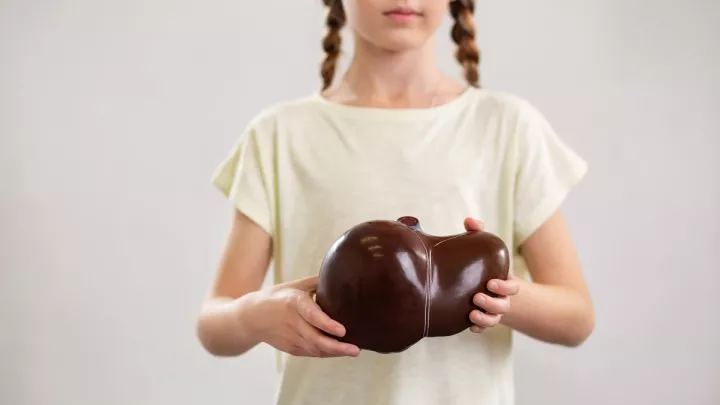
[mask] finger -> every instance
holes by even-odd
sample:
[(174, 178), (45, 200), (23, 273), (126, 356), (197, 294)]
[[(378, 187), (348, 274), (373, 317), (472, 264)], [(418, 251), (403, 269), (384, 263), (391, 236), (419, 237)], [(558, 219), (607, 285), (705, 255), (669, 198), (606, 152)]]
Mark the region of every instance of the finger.
[(509, 278), (508, 280), (494, 279), (489, 281), (487, 286), (488, 290), (492, 292), (501, 296), (512, 296), (516, 295), (519, 291), (519, 283), (513, 278)]
[(510, 300), (506, 297), (491, 297), (482, 293), (478, 293), (473, 298), (473, 303), (479, 307), (483, 309), (488, 313), (493, 314), (504, 314), (508, 312), (510, 307)]
[(297, 289), (308, 292), (313, 292), (317, 289), (318, 281), (318, 275), (308, 277), (296, 280), (288, 284)]
[(484, 224), (480, 221), (469, 217), (464, 220), (464, 226), (466, 230), (470, 232), (475, 231), (483, 231), (484, 229)]
[(303, 340), (313, 347), (313, 350), (321, 352), (330, 356), (357, 356), (359, 353), (359, 349), (354, 345), (338, 341), (335, 339), (322, 334), (310, 324), (305, 322), (301, 319), (296, 326), (298, 334), (302, 336)]
[(474, 333), (482, 333), (487, 329), (476, 325), (473, 325), (470, 327), (470, 331)]
[(501, 317), (501, 315), (483, 313), (478, 310), (473, 310), (470, 315), (470, 319), (472, 323), (478, 326), (485, 328), (493, 327), (498, 325)]
[(300, 350), (302, 356), (315, 357), (323, 357), (322, 351), (316, 347), (307, 339), (300, 333), (296, 330), (292, 330), (292, 334), (294, 339), (293, 347)]
[(285, 351), (289, 354), (296, 357), (320, 357), (321, 352), (313, 353), (307, 348), (305, 344), (300, 345), (292, 345)]
[(322, 310), (317, 303), (308, 296), (298, 296), (297, 308), (299, 315), (307, 322), (313, 326), (329, 334), (341, 337), (346, 333), (345, 328), (338, 322), (333, 320), (324, 312)]
[(281, 344), (272, 346), (293, 356), (300, 357), (316, 357), (321, 353), (317, 349), (313, 354), (313, 346), (307, 343), (303, 337), (293, 328), (289, 328), (286, 332), (286, 336), (282, 337)]

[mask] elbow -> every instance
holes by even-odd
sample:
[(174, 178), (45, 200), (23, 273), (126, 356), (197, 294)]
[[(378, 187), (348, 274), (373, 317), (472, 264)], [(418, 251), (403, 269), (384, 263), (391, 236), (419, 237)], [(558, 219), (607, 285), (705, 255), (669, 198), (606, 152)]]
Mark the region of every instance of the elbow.
[(208, 329), (208, 327), (205, 322), (202, 315), (196, 320), (195, 329), (195, 334), (198, 341), (201, 347), (206, 353), (216, 357), (223, 357), (221, 348), (219, 346), (212, 337), (212, 333)]
[[(202, 348), (209, 354), (215, 357), (234, 357), (242, 355), (251, 350), (256, 344), (248, 338), (247, 334), (240, 325), (232, 322), (235, 317), (227, 302), (223, 302), (219, 305), (207, 305), (202, 309), (195, 322), (195, 331), (196, 337)], [(231, 314), (234, 316), (227, 316)]]
[(577, 319), (573, 322), (572, 327), (567, 328), (568, 331), (560, 343), (565, 346), (571, 348), (577, 348), (583, 345), (593, 333), (595, 326), (595, 318), (594, 313), (591, 307), (579, 313)]
[(202, 319), (198, 319), (195, 328), (195, 334), (203, 350), (208, 354), (214, 357), (218, 357), (222, 358), (227, 357), (236, 357), (244, 354), (247, 350), (236, 347), (223, 342), (221, 337), (215, 336), (217, 335)]
[(581, 346), (588, 340), (592, 333), (594, 328), (592, 325), (580, 328), (567, 336), (564, 342), (563, 341), (564, 346), (571, 348), (577, 348)]
[(240, 351), (236, 348), (230, 348), (227, 344), (223, 344), (221, 336), (218, 336), (218, 332), (212, 326), (212, 322), (201, 315), (197, 319), (195, 326), (195, 331), (196, 337), (202, 349), (208, 354), (214, 357), (222, 358), (238, 356), (244, 354), (244, 350)]

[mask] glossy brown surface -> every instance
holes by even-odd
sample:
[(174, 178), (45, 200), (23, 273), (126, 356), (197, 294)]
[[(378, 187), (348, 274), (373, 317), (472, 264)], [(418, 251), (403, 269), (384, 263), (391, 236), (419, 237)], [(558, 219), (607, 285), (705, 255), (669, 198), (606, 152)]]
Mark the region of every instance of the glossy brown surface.
[(386, 353), (403, 351), (423, 338), (454, 335), (470, 327), (469, 313), (476, 307), (471, 300), (478, 291), (490, 294), (486, 288), (487, 282), (493, 278), (507, 279), (509, 270), (509, 252), (503, 241), (495, 235), (485, 232), (470, 232), (447, 236), (428, 235), (421, 230), (418, 219), (404, 216), (397, 221), (370, 221), (355, 226), (342, 235), (329, 249), (320, 270), (316, 301), (329, 316), (345, 326), (347, 334), (340, 340), (354, 344), (364, 350)]

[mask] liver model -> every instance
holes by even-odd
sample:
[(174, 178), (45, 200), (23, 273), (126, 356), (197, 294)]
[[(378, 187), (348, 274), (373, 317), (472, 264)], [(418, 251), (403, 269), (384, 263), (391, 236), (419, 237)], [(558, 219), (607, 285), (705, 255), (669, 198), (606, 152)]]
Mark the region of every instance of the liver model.
[(383, 353), (402, 352), (424, 338), (455, 335), (470, 327), (469, 313), (477, 308), (471, 300), (480, 291), (494, 297), (485, 287), (490, 279), (507, 279), (509, 271), (509, 250), (499, 237), (485, 231), (473, 231), (447, 236), (434, 236), (423, 232), (417, 218), (407, 216), (394, 221), (369, 221), (352, 227), (333, 243), (322, 262), (316, 294), (316, 301), (322, 310), (346, 328), (346, 334), (339, 340), (357, 345), (360, 349)]

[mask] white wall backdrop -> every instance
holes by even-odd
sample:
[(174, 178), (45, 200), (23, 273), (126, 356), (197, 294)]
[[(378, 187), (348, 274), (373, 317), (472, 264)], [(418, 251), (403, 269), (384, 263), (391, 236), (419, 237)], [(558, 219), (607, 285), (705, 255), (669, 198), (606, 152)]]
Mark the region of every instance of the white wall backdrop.
[[(194, 336), (194, 317), (212, 278), (229, 223), (231, 207), (208, 185), (210, 174), (250, 117), (270, 103), (316, 91), (323, 15), (319, 1), (1, 0), (0, 13), (0, 403), (11, 405), (269, 404), (274, 394), (274, 365), (270, 350), (262, 346), (243, 358), (219, 360), (204, 354)], [(678, 404), (715, 405), (720, 404), (720, 268), (718, 264), (720, 185), (720, 3), (715, 0), (548, 0), (478, 1), (479, 41), (484, 52), (484, 86), (517, 93), (541, 108), (564, 138), (590, 162), (590, 174), (567, 202), (566, 210), (597, 305), (597, 330), (580, 350), (562, 349), (517, 337), (518, 405)], [(448, 71), (458, 72), (446, 37), (437, 47)]]

